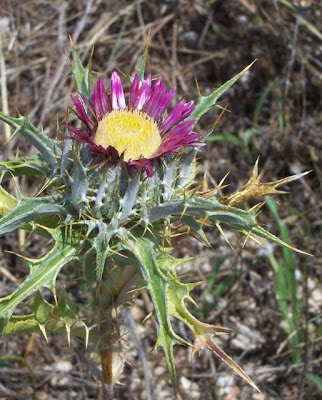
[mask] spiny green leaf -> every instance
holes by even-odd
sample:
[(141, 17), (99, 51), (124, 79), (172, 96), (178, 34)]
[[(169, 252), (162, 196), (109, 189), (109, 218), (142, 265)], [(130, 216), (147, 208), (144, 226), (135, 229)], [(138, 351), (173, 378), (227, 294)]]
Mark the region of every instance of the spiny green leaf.
[(193, 316), (188, 310), (184, 302), (187, 298), (191, 300), (189, 293), (196, 284), (183, 284), (177, 279), (173, 279), (170, 284), (167, 292), (169, 309), (169, 313), (179, 319), (189, 327), (195, 336), (195, 351), (196, 351), (205, 346), (216, 354), (220, 358), (231, 368), (247, 382), (257, 390), (260, 390), (238, 364), (235, 362), (214, 342), (213, 337), (215, 333), (227, 333), (231, 330), (219, 326), (203, 323)]
[[(247, 231), (252, 235), (253, 234), (269, 240), (281, 246), (305, 255), (311, 256), (312, 255), (308, 253), (298, 249), (290, 245), (277, 237), (268, 231), (261, 227), (257, 225), (252, 228), (252, 229)], [(247, 232), (243, 232), (246, 234), (247, 236)]]
[(15, 208), (15, 207), (17, 203), (17, 199), (6, 191), (6, 189), (5, 191), (1, 185), (0, 187), (0, 217), (4, 216), (6, 214)]
[(148, 53), (149, 38), (148, 36), (146, 43), (144, 52), (141, 58), (140, 63), (138, 69), (138, 75), (140, 80), (143, 81), (144, 81), (144, 77), (145, 73), (146, 64)]
[(212, 108), (216, 103), (219, 98), (224, 93), (251, 67), (255, 61), (254, 61), (233, 78), (228, 81), (219, 88), (209, 95), (207, 96), (201, 96), (199, 99), (194, 112), (190, 115), (189, 119), (194, 120), (198, 122), (200, 118)]
[(0, 318), (8, 319), (14, 310), (21, 302), (41, 288), (45, 287), (54, 290), (56, 279), (61, 268), (69, 262), (78, 258), (79, 252), (79, 244), (70, 242), (72, 240), (65, 238), (65, 232), (59, 229), (55, 230), (47, 229), (51, 234), (55, 241), (55, 245), (45, 256), (40, 259), (29, 261), (29, 265), (30, 271), (29, 275), (13, 293), (0, 299)]
[(166, 252), (161, 251), (163, 252), (157, 252), (156, 257), (158, 265), (162, 272), (166, 275), (170, 271), (174, 270), (177, 266), (182, 264), (192, 259), (193, 258), (177, 258), (172, 256)]
[(10, 319), (6, 320), (4, 318), (0, 318), (0, 332), (3, 336), (7, 336), (11, 334), (20, 333), (24, 333), (26, 332), (31, 333), (35, 332), (40, 334), (41, 332), (38, 321), (35, 318), (34, 314), (30, 314), (28, 315), (19, 316), (13, 315)]
[(0, 332), (5, 336), (17, 333), (43, 333), (47, 338), (47, 333), (67, 333), (66, 326), (69, 322), (70, 332), (71, 336), (79, 337), (88, 340), (88, 336), (91, 335), (91, 342), (98, 342), (98, 335), (93, 328), (89, 333), (89, 329), (73, 311), (69, 307), (65, 313), (64, 308), (57, 309), (59, 308), (49, 303), (37, 292), (31, 306), (32, 312), (31, 314), (23, 315), (13, 315), (6, 321), (0, 318)]
[(2, 180), (6, 180), (12, 178), (13, 176), (32, 175), (49, 176), (52, 174), (52, 170), (41, 154), (37, 154), (32, 156), (11, 161), (0, 162), (0, 171), (3, 171), (3, 175)]
[(102, 279), (105, 266), (105, 262), (107, 257), (110, 253), (109, 241), (115, 232), (117, 231), (113, 229), (112, 224), (108, 225), (102, 220), (98, 220), (96, 223), (96, 227), (98, 228), (98, 233), (94, 239), (93, 246), (96, 252), (96, 278), (99, 283)]
[(182, 222), (187, 226), (195, 231), (203, 240), (207, 246), (210, 246), (208, 239), (205, 233), (200, 225), (193, 217), (186, 215), (184, 215), (181, 219)]
[(36, 221), (43, 217), (47, 217), (53, 215), (64, 215), (65, 211), (63, 207), (57, 204), (55, 204), (54, 199), (51, 195), (46, 197), (38, 198), (27, 198), (21, 197), (18, 201), (17, 206), (8, 213), (0, 219), (0, 236), (6, 233), (11, 232), (18, 228), (19, 228), (28, 223)]
[(131, 253), (135, 256), (142, 274), (145, 280), (153, 302), (155, 314), (157, 322), (158, 336), (157, 345), (162, 346), (163, 347), (173, 387), (176, 387), (176, 376), (174, 359), (173, 354), (173, 346), (178, 343), (185, 343), (185, 341), (175, 334), (171, 326), (170, 317), (168, 310), (167, 297), (166, 293), (170, 283), (170, 281), (162, 271), (159, 266), (155, 256), (155, 243), (147, 238), (137, 239), (128, 239), (126, 244)]
[(79, 57), (75, 48), (72, 48), (72, 62), (70, 68), (71, 68), (71, 72), (75, 80), (78, 92), (82, 94), (85, 98), (89, 100), (92, 98), (93, 88), (93, 83), (91, 70), (89, 62), (85, 69)]
[(196, 157), (197, 151), (194, 147), (190, 149), (186, 149), (183, 158), (178, 171), (178, 178), (176, 183), (176, 187), (179, 188), (183, 188), (191, 184), (193, 181), (197, 173), (196, 161)]
[(150, 207), (150, 221), (151, 223), (168, 216), (182, 216), (186, 215), (190, 216), (203, 218), (207, 217), (227, 224), (235, 228), (249, 227), (250, 224), (256, 224), (254, 214), (237, 208), (226, 206), (214, 199), (211, 200), (200, 197), (194, 197), (185, 199), (183, 196), (175, 201), (169, 201), (159, 205)]
[(33, 300), (32, 307), (33, 312), (34, 310), (34, 315), (37, 322), (42, 325), (46, 323), (50, 318), (51, 314), (54, 310), (54, 306), (49, 303), (41, 296), (39, 292), (37, 292)]
[(150, 223), (155, 222), (169, 216), (179, 216), (183, 223), (184, 222), (183, 217), (188, 216), (195, 218), (206, 218), (214, 223), (219, 222), (244, 234), (249, 236), (256, 235), (272, 241), (282, 246), (301, 253), (309, 255), (309, 254), (297, 249), (294, 247), (286, 243), (257, 224), (255, 213), (252, 211), (248, 211), (224, 205), (213, 199), (211, 200), (198, 197), (171, 201), (150, 208), (149, 213), (149, 219)]
[(121, 204), (122, 208), (117, 218), (120, 224), (122, 224), (126, 222), (133, 209), (133, 208), (137, 201), (137, 196), (141, 183), (140, 171), (139, 171), (134, 174), (128, 184), (127, 188), (123, 197), (120, 201), (120, 206)]
[[(34, 313), (30, 314), (21, 316), (14, 315), (7, 321), (4, 319), (0, 318), (0, 332), (5, 336), (18, 333), (44, 333), (41, 327), (42, 326), (36, 318)], [(47, 333), (59, 333), (66, 334), (66, 325), (63, 319), (59, 319), (55, 316), (49, 319), (44, 325)], [(71, 336), (73, 336), (81, 338), (86, 339), (88, 334), (86, 326), (80, 321), (71, 327)], [(91, 331), (91, 339), (92, 343), (96, 338), (98, 342), (98, 334), (93, 335), (95, 331)]]
[(72, 326), (79, 318), (75, 312), (75, 307), (70, 300), (65, 290), (60, 290), (58, 298), (58, 302), (57, 313), (61, 318), (63, 318), (67, 325)]
[(57, 157), (61, 155), (61, 150), (57, 142), (51, 139), (42, 132), (37, 129), (29, 120), (26, 116), (21, 116), (17, 118), (10, 117), (0, 112), (0, 119), (7, 123), (28, 140), (42, 155), (48, 164), (50, 164), (53, 168), (57, 163)]
[(85, 204), (89, 201), (86, 195), (89, 185), (87, 177), (85, 168), (77, 156), (74, 159), (73, 182), (71, 189), (72, 189), (71, 196), (72, 203), (76, 209), (83, 209)]

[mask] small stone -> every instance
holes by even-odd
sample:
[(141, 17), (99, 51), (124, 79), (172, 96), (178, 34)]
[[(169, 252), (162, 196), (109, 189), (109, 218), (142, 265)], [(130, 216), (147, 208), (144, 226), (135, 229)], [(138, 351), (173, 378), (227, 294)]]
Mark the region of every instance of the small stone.
[(200, 391), (198, 386), (196, 383), (192, 382), (188, 379), (186, 377), (182, 376), (180, 379), (180, 384), (182, 387), (183, 391), (187, 393), (187, 396), (189, 393), (189, 399), (194, 400), (198, 400), (200, 399), (200, 395), (199, 393)]
[(73, 367), (71, 363), (72, 362), (62, 360), (60, 361), (59, 361), (54, 364), (55, 368), (56, 371), (65, 373), (71, 371)]
[(216, 385), (218, 388), (217, 393), (220, 398), (226, 395), (232, 391), (234, 383), (234, 379), (233, 375), (222, 375), (217, 378)]
[(163, 366), (157, 366), (154, 371), (155, 376), (161, 376), (166, 373), (166, 368)]
[(185, 32), (184, 35), (184, 39), (186, 46), (190, 47), (195, 48), (199, 45), (198, 44), (200, 37), (197, 31), (191, 30), (192, 31)]

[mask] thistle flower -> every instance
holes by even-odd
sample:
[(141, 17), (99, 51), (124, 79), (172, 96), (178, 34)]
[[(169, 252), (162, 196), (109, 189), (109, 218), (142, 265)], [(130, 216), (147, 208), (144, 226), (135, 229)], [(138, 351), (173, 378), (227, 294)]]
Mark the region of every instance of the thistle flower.
[(198, 147), (204, 145), (199, 140), (200, 134), (192, 134), (192, 127), (196, 121), (187, 119), (195, 109), (194, 100), (187, 103), (180, 101), (165, 117), (165, 114), (173, 99), (175, 87), (167, 92), (161, 76), (152, 84), (151, 74), (145, 81), (140, 81), (139, 76), (135, 74), (129, 93), (127, 105), (126, 103), (122, 83), (118, 74), (114, 71), (111, 76), (110, 87), (110, 96), (107, 95), (102, 77), (98, 79), (97, 85), (93, 89), (92, 102), (85, 98), (81, 93), (77, 99), (72, 97), (78, 118), (85, 124), (87, 131), (78, 130), (70, 126), (68, 127), (75, 135), (67, 138), (87, 143), (94, 152), (120, 157), (132, 168), (144, 167), (149, 177), (153, 173), (152, 161), (168, 154), (172, 154), (184, 146)]
[[(281, 184), (300, 178), (302, 174), (267, 183), (260, 182), (257, 164), (249, 181), (239, 190), (223, 198), (217, 196), (218, 189), (203, 192), (196, 188), (195, 151), (183, 152), (180, 158), (170, 157), (159, 165), (158, 173), (148, 180), (139, 173), (127, 174), (118, 163), (107, 168), (105, 162), (88, 161), (88, 151), (73, 151), (68, 140), (61, 149), (60, 141), (46, 136), (32, 124), (26, 116), (13, 118), (0, 113), (0, 118), (11, 126), (37, 148), (39, 154), (18, 160), (0, 163), (1, 179), (8, 179), (16, 175), (43, 175), (46, 179), (43, 187), (52, 186), (52, 194), (28, 198), (23, 196), (15, 199), (0, 184), (0, 217), (0, 236), (19, 228), (28, 229), (37, 227), (37, 233), (52, 237), (54, 244), (50, 251), (40, 259), (28, 259), (30, 273), (11, 295), (0, 298), (0, 331), (6, 335), (21, 332), (42, 332), (46, 338), (49, 332), (67, 333), (68, 341), (72, 335), (81, 338), (99, 353), (101, 366), (92, 368), (95, 374), (100, 368), (99, 379), (113, 391), (113, 384), (118, 380), (123, 367), (123, 354), (119, 323), (115, 310), (132, 300), (135, 290), (145, 285), (151, 296), (157, 328), (157, 345), (163, 348), (173, 387), (177, 386), (173, 347), (177, 344), (188, 344), (172, 328), (172, 317), (182, 321), (191, 331), (194, 337), (193, 347), (196, 352), (206, 346), (256, 389), (257, 387), (240, 367), (214, 342), (213, 335), (230, 331), (225, 328), (200, 322), (187, 308), (186, 301), (193, 301), (190, 293), (198, 283), (182, 283), (174, 270), (185, 260), (176, 258), (169, 254), (178, 223), (185, 225), (189, 233), (208, 243), (203, 226), (213, 224), (222, 232), (221, 223), (251, 237), (263, 237), (291, 249), (296, 250), (261, 227), (256, 220), (259, 205), (249, 210), (240, 209), (235, 206), (259, 196), (280, 193), (276, 188)], [(152, 175), (154, 164), (167, 154), (174, 154), (185, 146), (196, 147), (201, 146), (200, 135), (191, 133), (194, 124), (215, 105), (219, 97), (246, 72), (249, 66), (208, 96), (200, 96), (195, 107), (193, 102), (180, 102), (167, 114), (176, 88), (167, 91), (161, 77), (153, 83), (150, 74), (145, 81), (134, 75), (126, 103), (120, 76), (114, 71), (111, 77), (110, 90), (107, 94), (101, 77), (92, 91), (92, 74), (89, 66), (84, 68), (74, 48), (71, 68), (79, 93), (78, 99), (73, 98), (78, 118), (84, 123), (85, 131), (69, 127), (74, 135), (69, 138), (82, 142), (94, 153), (106, 155), (107, 159), (122, 160), (131, 168), (144, 168), (148, 176)], [(38, 291), (45, 286), (55, 293), (56, 279), (60, 271), (67, 263), (81, 264), (88, 293), (93, 294), (91, 313), (71, 301), (61, 289), (55, 306), (46, 301)], [(18, 305), (33, 294), (34, 298), (29, 315), (12, 315)], [(144, 71), (146, 53), (142, 58), (139, 70)], [(96, 276), (97, 291), (93, 291), (94, 272)]]

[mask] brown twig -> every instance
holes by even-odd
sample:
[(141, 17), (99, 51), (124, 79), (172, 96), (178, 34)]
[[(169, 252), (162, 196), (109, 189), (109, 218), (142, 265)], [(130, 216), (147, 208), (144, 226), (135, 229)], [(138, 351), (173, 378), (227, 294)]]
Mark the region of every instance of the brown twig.
[[(4, 53), (2, 42), (1, 33), (0, 36), (0, 65), (1, 87), (1, 94), (2, 108), (3, 112), (7, 115), (9, 115), (8, 97), (7, 86), (6, 68), (5, 64)], [(5, 142), (8, 142), (10, 138), (11, 134), (11, 130), (9, 125), (3, 123), (4, 128), (4, 132)]]
[[(52, 98), (53, 93), (60, 79), (64, 72), (64, 70), (67, 64), (67, 58), (65, 54), (62, 54), (60, 60), (56, 69), (56, 72), (49, 86), (44, 100), (43, 105), (42, 111), (40, 119), (40, 124), (42, 124), (47, 113), (49, 104)], [(90, 14), (94, 0), (88, 0), (82, 17), (77, 24), (72, 37), (73, 43), (76, 44), (78, 40), (79, 36), (85, 27), (88, 16)], [(67, 50), (67, 56), (70, 54), (71, 50), (69, 47)]]
[(134, 319), (129, 309), (125, 309), (122, 313), (127, 324), (130, 329), (134, 344), (138, 354), (138, 356), (142, 363), (146, 385), (147, 395), (147, 400), (159, 400), (159, 396), (158, 396), (155, 383), (151, 369), (149, 364), (145, 356), (146, 351), (145, 350), (142, 342), (137, 330), (137, 327)]

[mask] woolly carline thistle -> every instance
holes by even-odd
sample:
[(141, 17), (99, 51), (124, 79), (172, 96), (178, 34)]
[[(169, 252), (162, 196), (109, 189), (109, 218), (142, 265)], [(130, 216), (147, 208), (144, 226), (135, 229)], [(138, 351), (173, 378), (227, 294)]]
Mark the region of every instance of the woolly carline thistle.
[(142, 167), (146, 170), (148, 177), (152, 177), (152, 162), (156, 159), (174, 152), (185, 146), (198, 147), (204, 145), (199, 140), (201, 135), (191, 133), (195, 120), (186, 120), (195, 109), (193, 100), (187, 103), (180, 101), (167, 116), (163, 116), (174, 98), (175, 88), (167, 92), (161, 76), (152, 84), (151, 74), (144, 82), (140, 80), (138, 74), (135, 74), (129, 93), (128, 106), (126, 103), (121, 80), (117, 72), (112, 72), (110, 86), (110, 96), (107, 96), (103, 81), (100, 77), (93, 91), (92, 102), (88, 101), (81, 93), (77, 99), (72, 97), (78, 117), (87, 127), (87, 132), (76, 129), (69, 125), (69, 129), (76, 135), (68, 138), (88, 143), (93, 152), (109, 155), (123, 156), (124, 161), (131, 167), (137, 168)]
[[(31, 271), (23, 282), (11, 293), (0, 299), (0, 329), (4, 336), (15, 333), (40, 332), (46, 337), (52, 332), (66, 333), (69, 341), (73, 337), (83, 338), (86, 348), (98, 353), (100, 368), (94, 360), (93, 370), (100, 381), (108, 386), (111, 393), (122, 372), (124, 360), (120, 327), (122, 320), (118, 315), (122, 305), (134, 302), (142, 287), (146, 287), (151, 297), (157, 328), (157, 345), (163, 348), (173, 387), (177, 388), (173, 346), (179, 344), (190, 344), (195, 351), (206, 348), (212, 351), (252, 386), (258, 389), (248, 376), (214, 341), (214, 334), (229, 333), (228, 329), (198, 321), (187, 308), (186, 300), (193, 301), (190, 293), (198, 283), (182, 283), (176, 274), (176, 267), (186, 260), (173, 257), (170, 253), (180, 235), (192, 235), (205, 245), (209, 245), (203, 226), (215, 225), (223, 234), (222, 225), (234, 229), (250, 238), (264, 238), (286, 247), (290, 247), (256, 223), (258, 206), (248, 210), (238, 208), (239, 204), (269, 194), (283, 193), (276, 189), (279, 185), (300, 178), (302, 174), (267, 183), (260, 182), (257, 162), (250, 179), (242, 188), (226, 197), (218, 197), (218, 189), (209, 190), (198, 183), (196, 154), (204, 138), (192, 131), (202, 116), (213, 108), (219, 98), (249, 67), (245, 69), (208, 96), (200, 96), (196, 103), (180, 101), (171, 111), (166, 113), (174, 96), (174, 88), (167, 92), (161, 77), (153, 81), (150, 75), (144, 80), (146, 51), (143, 56), (137, 74), (132, 78), (127, 103), (119, 76), (114, 72), (111, 77), (110, 94), (106, 94), (102, 78), (93, 89), (91, 67), (84, 68), (74, 49), (71, 71), (77, 85), (78, 97), (73, 99), (77, 115), (84, 125), (84, 129), (76, 129), (69, 123), (71, 134), (63, 133), (63, 143), (57, 138), (51, 139), (38, 130), (24, 115), (14, 119), (0, 112), (0, 118), (22, 135), (38, 150), (37, 155), (0, 163), (1, 182), (22, 175), (37, 175), (43, 177), (43, 184), (36, 197), (13, 197), (0, 185), (0, 236), (21, 228), (51, 239), (54, 245), (41, 259), (26, 259)], [(84, 304), (72, 300), (63, 289), (56, 291), (56, 278), (63, 267), (69, 263), (75, 266), (73, 279), (86, 298)], [(191, 330), (195, 342), (189, 343), (172, 329), (172, 317), (179, 319)], [(31, 296), (32, 302), (23, 305), (30, 308), (30, 314), (13, 316), (14, 309)], [(55, 299), (51, 304), (38, 292), (43, 288), (51, 289)]]

